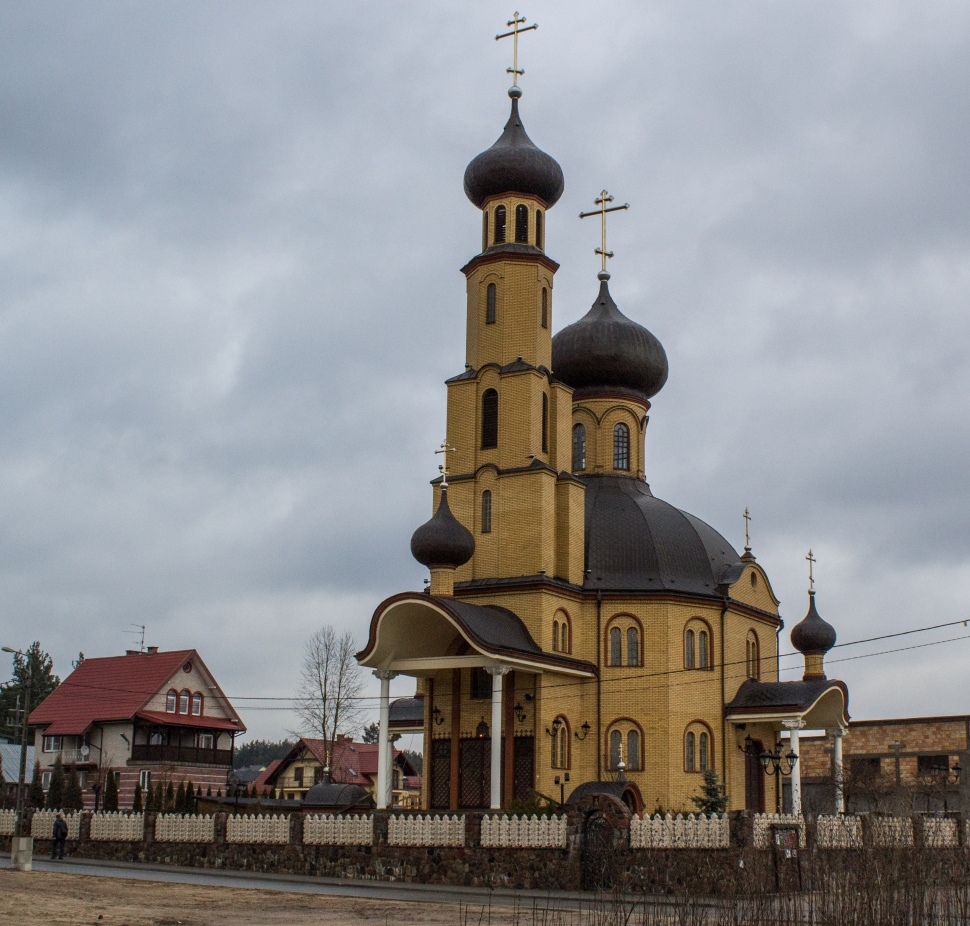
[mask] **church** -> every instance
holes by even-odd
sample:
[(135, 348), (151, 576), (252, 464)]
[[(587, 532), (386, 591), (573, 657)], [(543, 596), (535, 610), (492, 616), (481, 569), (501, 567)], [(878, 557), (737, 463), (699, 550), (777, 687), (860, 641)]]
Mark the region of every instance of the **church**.
[[(381, 679), (378, 807), (388, 807), (391, 739), (390, 680), (399, 674), (415, 677), (424, 743), (423, 807), (430, 810), (509, 809), (539, 794), (554, 798), (603, 793), (622, 800), (634, 811), (691, 810), (706, 771), (715, 770), (732, 809), (773, 810), (781, 806), (781, 780), (790, 779), (793, 809), (800, 810), (798, 731), (804, 728), (834, 732), (837, 754), (848, 719), (846, 686), (825, 676), (823, 656), (835, 643), (835, 630), (819, 616), (811, 590), (807, 615), (791, 632), (792, 644), (806, 656), (802, 681), (779, 682), (778, 657), (783, 624), (768, 576), (747, 545), (740, 555), (715, 528), (656, 496), (645, 478), (644, 449), (650, 410), (668, 377), (668, 360), (661, 342), (644, 326), (623, 314), (611, 296), (606, 261), (606, 213), (616, 210), (605, 190), (597, 201), (602, 228), (601, 266), (587, 315), (554, 335), (556, 262), (546, 250), (556, 231), (547, 216), (565, 191), (561, 166), (531, 141), (522, 121), (515, 59), (509, 119), (496, 143), (469, 162), (463, 190), (481, 218), (468, 243), (481, 249), (461, 268), (466, 280), (466, 355), (447, 385), (447, 422), (440, 477), (433, 482), (433, 516), (411, 537), (411, 552), (430, 572), (426, 590), (396, 594), (377, 606), (359, 661)], [(782, 729), (791, 734), (786, 754), (778, 744)]]

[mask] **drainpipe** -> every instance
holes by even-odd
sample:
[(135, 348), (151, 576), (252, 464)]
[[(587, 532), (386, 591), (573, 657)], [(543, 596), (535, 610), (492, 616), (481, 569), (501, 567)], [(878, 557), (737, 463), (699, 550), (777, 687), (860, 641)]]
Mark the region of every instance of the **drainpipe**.
[(726, 702), (725, 657), (725, 616), (728, 606), (728, 598), (724, 595), (720, 616), (720, 653), (721, 699), (722, 703), (721, 718), (721, 732), (722, 784), (726, 788), (728, 783), (727, 778), (727, 739)]
[(597, 781), (602, 781), (602, 751), (601, 720), (602, 710), (601, 706), (602, 696), (601, 667), (602, 633), (601, 621), (602, 601), (602, 594), (601, 589), (597, 589), (596, 605), (597, 615), (596, 625), (597, 629), (596, 662), (596, 679), (597, 701), (596, 730), (597, 742), (596, 746), (597, 766)]

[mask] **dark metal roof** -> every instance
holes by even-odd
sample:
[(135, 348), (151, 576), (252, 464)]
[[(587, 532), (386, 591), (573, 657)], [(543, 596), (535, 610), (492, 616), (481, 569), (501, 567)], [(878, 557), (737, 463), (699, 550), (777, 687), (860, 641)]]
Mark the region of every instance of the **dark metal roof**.
[(725, 577), (740, 558), (729, 542), (703, 521), (653, 496), (647, 483), (632, 477), (591, 475), (582, 477), (586, 486), (585, 501), (586, 567), (588, 571), (584, 587), (588, 589), (673, 592), (715, 597)]
[(475, 544), (472, 534), (453, 515), (448, 504), (447, 489), (443, 488), (440, 495), (439, 505), (433, 517), (414, 532), (411, 541), (411, 553), (417, 561), (429, 567), (458, 567), (467, 562), (474, 554)]
[(844, 685), (841, 681), (819, 678), (807, 680), (778, 682), (765, 682), (749, 679), (742, 684), (734, 698), (725, 708), (728, 714), (746, 711), (783, 711), (787, 709), (798, 711), (809, 709), (828, 689), (839, 689), (848, 696)]
[(488, 197), (509, 193), (523, 193), (537, 196), (550, 207), (558, 201), (564, 189), (564, 179), (560, 165), (549, 155), (537, 148), (527, 135), (518, 112), (518, 100), (513, 97), (510, 117), (501, 136), (490, 148), (478, 155), (469, 163), (464, 176), (464, 189), (471, 202), (481, 209)]
[(809, 609), (805, 617), (793, 627), (790, 636), (792, 645), (803, 654), (818, 655), (824, 654), (835, 645), (837, 637), (835, 629), (818, 614), (815, 604), (815, 592), (810, 590), (809, 595), (810, 600)]
[(329, 782), (321, 782), (311, 787), (302, 800), (302, 804), (317, 807), (344, 808), (373, 805), (373, 800), (364, 788), (356, 784), (345, 784)]
[(602, 274), (598, 298), (584, 317), (556, 334), (552, 342), (552, 364), (555, 377), (575, 389), (580, 399), (584, 391), (599, 393), (613, 391), (637, 396), (647, 401), (663, 387), (668, 377), (668, 362), (662, 344), (650, 331), (622, 314), (610, 295), (607, 281)]
[(417, 695), (410, 698), (401, 698), (391, 701), (389, 707), (389, 721), (391, 725), (400, 724), (414, 725), (423, 723), (424, 715), (424, 695)]

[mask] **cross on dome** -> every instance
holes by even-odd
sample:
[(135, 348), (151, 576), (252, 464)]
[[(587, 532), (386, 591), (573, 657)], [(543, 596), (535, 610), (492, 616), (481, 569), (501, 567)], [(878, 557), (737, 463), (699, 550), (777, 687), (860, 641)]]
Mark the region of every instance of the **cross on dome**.
[(613, 252), (606, 250), (606, 213), (626, 210), (630, 208), (628, 203), (618, 206), (607, 207), (608, 203), (613, 202), (614, 197), (605, 190), (602, 190), (600, 196), (593, 202), (601, 208), (594, 211), (580, 213), (579, 218), (584, 218), (599, 215), (601, 219), (601, 247), (595, 249), (595, 253), (600, 255), (602, 260), (600, 279), (609, 279), (606, 269), (606, 260), (614, 256)]
[[(521, 90), (518, 90), (517, 77), (524, 74), (524, 70), (518, 68), (517, 60), (518, 38), (520, 33), (537, 30), (539, 24), (533, 24), (523, 28), (519, 28), (521, 24), (525, 23), (526, 18), (517, 11), (513, 13), (513, 19), (507, 22), (507, 26), (511, 27), (511, 31), (494, 36), (497, 41), (509, 37), (513, 37), (513, 64), (511, 68), (507, 68), (507, 73), (513, 74), (513, 89), (517, 90), (516, 96), (521, 95)], [(511, 89), (509, 95), (513, 95)]]
[(806, 559), (809, 563), (809, 592), (810, 594), (814, 593), (813, 565), (817, 561), (810, 548), (806, 557)]
[(441, 489), (447, 489), (447, 476), (449, 472), (447, 465), (447, 454), (457, 449), (449, 445), (446, 439), (435, 452), (435, 454), (441, 454), (443, 458), (442, 463), (439, 467), (442, 477)]

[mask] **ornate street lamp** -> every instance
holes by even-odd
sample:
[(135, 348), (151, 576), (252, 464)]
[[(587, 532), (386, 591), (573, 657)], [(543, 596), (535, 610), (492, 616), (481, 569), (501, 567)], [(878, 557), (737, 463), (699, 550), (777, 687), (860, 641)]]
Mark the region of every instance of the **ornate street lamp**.
[[(780, 742), (774, 752), (765, 751), (760, 754), (759, 759), (766, 775), (773, 776), (780, 775), (786, 777), (791, 775), (798, 761), (798, 755), (790, 749), (786, 755), (782, 756)], [(751, 737), (747, 737), (745, 742), (747, 748)]]

